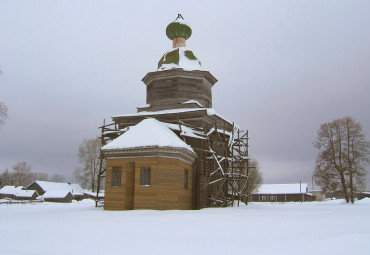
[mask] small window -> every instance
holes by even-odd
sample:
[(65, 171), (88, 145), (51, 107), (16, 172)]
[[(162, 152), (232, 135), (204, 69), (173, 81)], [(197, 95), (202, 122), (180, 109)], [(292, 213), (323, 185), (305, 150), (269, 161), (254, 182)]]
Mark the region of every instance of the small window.
[(270, 197), (270, 201), (275, 201), (275, 196), (271, 195)]
[(112, 167), (112, 187), (117, 187), (121, 186), (121, 177), (122, 167), (121, 167), (115, 166), (117, 167)]
[(262, 196), (262, 201), (266, 201), (266, 196)]
[(189, 173), (188, 169), (185, 169), (184, 172), (184, 189), (188, 189), (188, 171)]
[(140, 172), (140, 185), (143, 186), (150, 186), (151, 184), (151, 167), (149, 166), (142, 166)]

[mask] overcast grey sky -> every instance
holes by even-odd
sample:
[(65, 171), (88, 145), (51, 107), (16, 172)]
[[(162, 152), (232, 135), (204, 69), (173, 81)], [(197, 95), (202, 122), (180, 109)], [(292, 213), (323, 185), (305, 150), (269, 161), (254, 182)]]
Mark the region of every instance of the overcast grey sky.
[(9, 120), (0, 130), (0, 172), (20, 161), (25, 161), (32, 165), (33, 171), (64, 174), (69, 179), (78, 165), (77, 150), (83, 139), (97, 136), (104, 117), (110, 122), (110, 116), (136, 112), (136, 107), (145, 105), (145, 87), (141, 80), (147, 72), (155, 71), (160, 58), (172, 45), (165, 33), (165, 27), (181, 13), (192, 28), (193, 34), (186, 44), (201, 61), (204, 68), (209, 71), (219, 80), (213, 88), (213, 107), (217, 112), (250, 132), (250, 154), (259, 160), (266, 183), (287, 183), (303, 181), (310, 184), (317, 152), (312, 145), (321, 123), (327, 122), (349, 115), (362, 123), (366, 137), (370, 141), (370, 1), (310, 0), (292, 1), (172, 1), (100, 1), (96, 0), (72, 1), (0, 1), (0, 68), (4, 74), (0, 76), (0, 101), (6, 103), (9, 109)]

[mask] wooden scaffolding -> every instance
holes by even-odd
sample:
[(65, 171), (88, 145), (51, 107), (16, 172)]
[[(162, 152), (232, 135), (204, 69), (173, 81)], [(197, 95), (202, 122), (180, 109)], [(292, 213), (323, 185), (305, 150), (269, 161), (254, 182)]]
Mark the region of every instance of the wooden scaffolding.
[[(195, 177), (196, 189), (192, 198), (196, 200), (194, 208), (198, 209), (206, 207), (228, 207), (240, 204), (240, 201), (247, 201), (247, 193), (249, 162), (249, 156), (248, 152), (249, 142), (248, 131), (242, 131), (234, 124), (231, 132), (226, 130), (226, 125), (221, 126), (215, 122), (213, 128), (209, 129), (191, 126), (178, 119), (175, 123), (164, 123), (182, 139), (191, 146), (198, 156), (194, 165), (197, 171)], [(102, 147), (130, 129), (130, 127), (138, 123), (113, 123), (106, 125), (105, 120), (101, 128), (101, 141)], [(105, 176), (106, 171), (104, 161), (104, 155), (101, 151), (100, 158), (100, 166), (98, 178), (96, 206), (99, 205), (98, 195), (101, 188), (101, 183)]]

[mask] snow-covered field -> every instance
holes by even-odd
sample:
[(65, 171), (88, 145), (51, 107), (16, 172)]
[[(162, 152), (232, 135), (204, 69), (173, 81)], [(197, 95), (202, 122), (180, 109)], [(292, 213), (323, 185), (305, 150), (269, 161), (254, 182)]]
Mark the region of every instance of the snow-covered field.
[(54, 255), (61, 254), (66, 255), (81, 254), (85, 255), (120, 254), (258, 254), (308, 254), (312, 255), (323, 254), (370, 254), (370, 198), (356, 202), (353, 206), (340, 200), (306, 203), (267, 204), (255, 203), (248, 206), (218, 209), (214, 208), (195, 211), (153, 211), (149, 210), (131, 211), (104, 211), (100, 208), (95, 208), (93, 202), (87, 200), (70, 204), (59, 204), (53, 203), (0, 205), (0, 255), (37, 254)]

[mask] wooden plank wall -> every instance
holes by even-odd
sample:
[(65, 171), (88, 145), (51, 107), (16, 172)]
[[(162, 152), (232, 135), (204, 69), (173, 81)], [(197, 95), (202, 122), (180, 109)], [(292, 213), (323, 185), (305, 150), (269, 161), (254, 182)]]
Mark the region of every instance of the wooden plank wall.
[(155, 108), (158, 106), (164, 109), (176, 108), (180, 107), (177, 104), (190, 100), (195, 100), (207, 108), (212, 108), (212, 99), (211, 86), (204, 78), (176, 77), (171, 77), (169, 78), (157, 79), (151, 82), (147, 87), (147, 98), (146, 102)]
[[(118, 159), (107, 159), (107, 167), (104, 209), (109, 210), (144, 209), (157, 209), (161, 210), (168, 209), (192, 209), (192, 166), (178, 159), (157, 157), (152, 158)], [(142, 166), (151, 166), (151, 185), (148, 187), (140, 185), (140, 170)], [(111, 187), (112, 173), (112, 166), (122, 166), (121, 187)], [(189, 169), (188, 184), (188, 189), (184, 189), (184, 169)]]
[(134, 209), (134, 198), (135, 178), (135, 163), (133, 162), (128, 162), (126, 165), (126, 182), (125, 187), (125, 208), (126, 210), (130, 210)]

